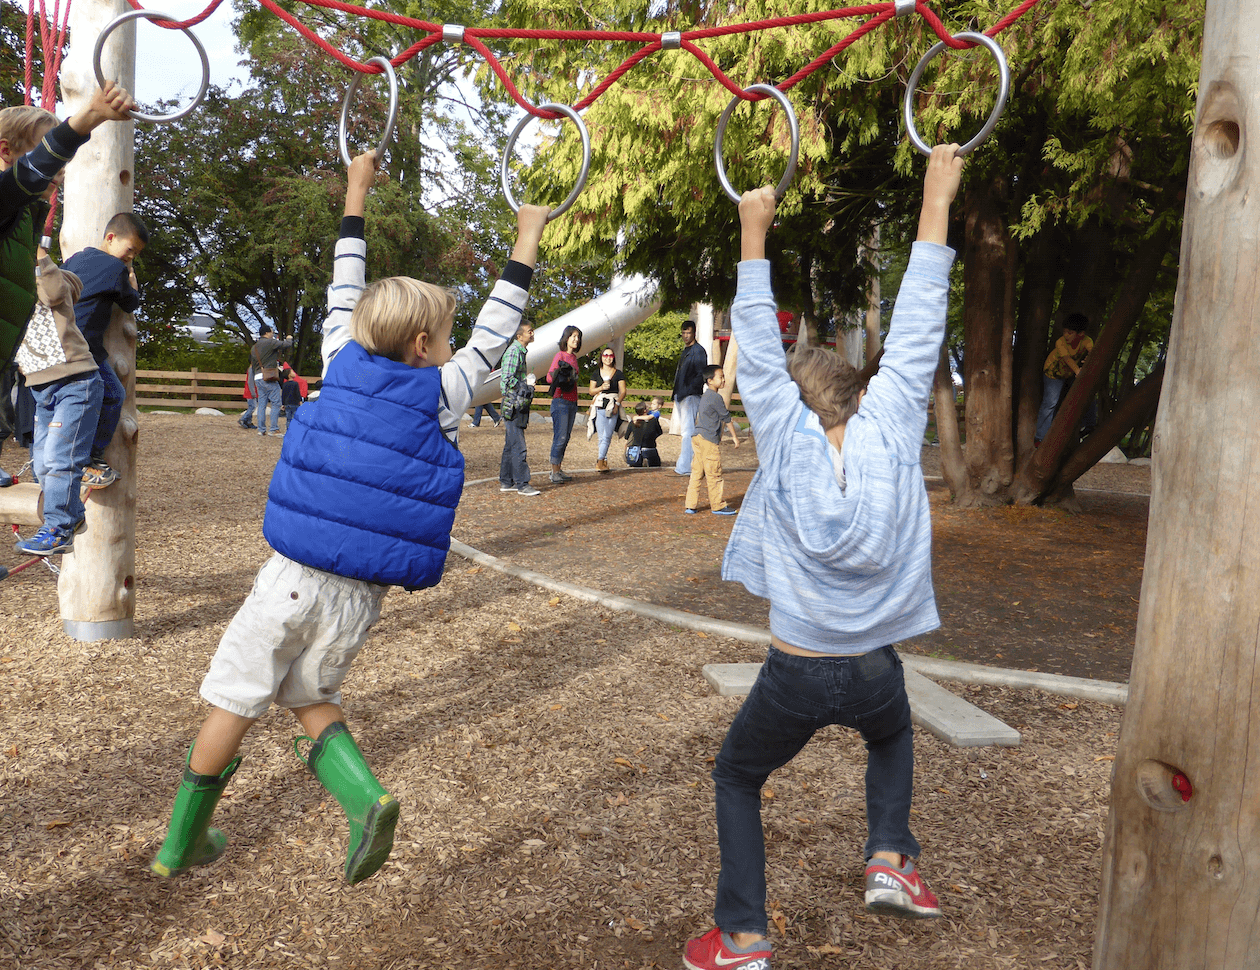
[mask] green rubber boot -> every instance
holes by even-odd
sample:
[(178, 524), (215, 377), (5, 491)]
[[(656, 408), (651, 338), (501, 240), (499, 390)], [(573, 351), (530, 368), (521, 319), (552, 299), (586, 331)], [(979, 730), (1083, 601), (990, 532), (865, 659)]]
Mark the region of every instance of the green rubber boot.
[(343, 722), (337, 722), (328, 726), (314, 742), (307, 758), (303, 758), (297, 745), (310, 737), (297, 738), (294, 750), (320, 782), (337, 800), (348, 817), (350, 831), (344, 877), (352, 885), (374, 874), (386, 861), (392, 848), (394, 832), (399, 813), (399, 804), (379, 783), (368, 767), (359, 748)]
[(193, 867), (209, 864), (221, 856), (226, 846), (226, 838), (220, 830), (209, 827), (209, 822), (228, 782), (239, 766), (242, 758), (236, 757), (219, 776), (194, 774), (188, 765), (193, 750), (190, 745), (183, 777), (177, 791), (169, 829), (163, 844), (150, 867), (152, 871), (163, 877), (177, 876)]

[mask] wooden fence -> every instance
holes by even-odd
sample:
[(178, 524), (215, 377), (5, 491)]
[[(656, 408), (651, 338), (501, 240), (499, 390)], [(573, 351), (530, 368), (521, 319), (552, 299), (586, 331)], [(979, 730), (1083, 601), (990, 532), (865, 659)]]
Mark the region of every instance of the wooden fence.
[[(204, 373), (195, 368), (190, 371), (164, 371), (136, 370), (136, 402), (137, 406), (180, 408), (216, 407), (225, 410), (243, 410), (246, 404), (243, 396), (244, 376), (239, 374)], [(658, 396), (663, 399), (662, 419), (667, 419), (672, 413), (671, 389), (629, 388), (626, 399), (632, 408), (634, 402)], [(536, 386), (534, 410), (542, 410), (549, 406), (550, 389), (545, 383)], [(579, 387), (579, 411), (589, 409), (591, 399), (587, 385)], [(733, 414), (746, 421), (746, 415), (737, 393), (732, 395), (730, 409)], [(963, 403), (957, 404), (960, 425), (963, 417)], [(929, 415), (933, 407), (929, 403)]]

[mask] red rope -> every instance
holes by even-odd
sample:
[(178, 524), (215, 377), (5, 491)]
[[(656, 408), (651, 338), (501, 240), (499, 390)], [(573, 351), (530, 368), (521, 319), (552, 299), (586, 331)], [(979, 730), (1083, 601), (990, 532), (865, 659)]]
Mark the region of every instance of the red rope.
[[(869, 17), (855, 30), (776, 87), (785, 93), (861, 38), (897, 15), (893, 2), (884, 2), (678, 32), (682, 49), (695, 56), (730, 93), (746, 101), (762, 100), (763, 95), (749, 95), (693, 42), (709, 38), (858, 17)], [(462, 42), (482, 56), (512, 99), (532, 116), (548, 118), (561, 117), (554, 112), (542, 111), (527, 101), (484, 40), (519, 39), (570, 41), (613, 41), (643, 44), (573, 107), (580, 112), (591, 105), (634, 66), (662, 49), (662, 34), (649, 32), (496, 28), (466, 28)], [(306, 4), (423, 31), (428, 35), (389, 60), (396, 68), (443, 39), (443, 25), (339, 0), (302, 0)], [(378, 66), (362, 63), (347, 55), (272, 0), (258, 2), (324, 52), (351, 70), (372, 74), (382, 73)], [(976, 44), (955, 39), (924, 0), (918, 0), (916, 10), (934, 33), (952, 49), (967, 49)], [(1006, 29), (1041, 0), (1025, 0), (984, 33), (991, 37)], [(154, 21), (163, 29), (185, 29), (203, 21), (218, 8), (222, 0), (214, 0), (200, 13), (185, 21)], [(35, 0), (30, 0), (27, 36), (27, 89), (31, 90), (31, 49)], [(44, 0), (40, 0), (41, 28), (46, 31)], [(47, 59), (51, 38), (45, 31), (44, 46)], [(138, 0), (127, 0), (135, 10), (145, 9)], [(57, 67), (64, 26), (58, 39)]]

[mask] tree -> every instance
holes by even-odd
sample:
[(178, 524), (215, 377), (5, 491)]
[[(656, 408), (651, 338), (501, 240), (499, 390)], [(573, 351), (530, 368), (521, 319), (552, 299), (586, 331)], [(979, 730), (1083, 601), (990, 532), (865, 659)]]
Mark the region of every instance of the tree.
[[(1202, 3), (1176, 6), (1141, 0), (1130, 5), (1052, 5), (1036, 8), (999, 36), (1014, 68), (1011, 105), (991, 138), (970, 160), (955, 235), (962, 257), (963, 368), (967, 381), (966, 446), (955, 428), (945, 476), (961, 505), (1069, 496), (1062, 472), (1073, 443), (1065, 432), (1037, 455), (1041, 472), (1015, 490), (1015, 472), (1032, 455), (1032, 430), (1056, 299), (1062, 312), (1083, 307), (1096, 322), (1110, 314), (1123, 335), (1108, 342), (1128, 354), (1100, 360), (1095, 372), (1109, 409), (1119, 408), (1167, 328), (1147, 310), (1153, 292), (1167, 289), (1185, 174), (1186, 116), (1195, 79)], [(560, 255), (603, 260), (660, 278), (667, 309), (698, 300), (728, 303), (734, 278), (736, 212), (718, 188), (711, 160), (714, 128), (730, 96), (686, 54), (658, 54), (617, 82), (586, 114), (595, 147), (590, 185), (575, 207), (575, 228)], [(861, 307), (871, 272), (859, 250), (879, 224), (881, 241), (894, 253), (913, 230), (920, 170), (898, 127), (897, 107), (915, 59), (936, 39), (917, 17), (875, 31), (791, 90), (801, 125), (801, 167), (783, 202), (773, 258), (779, 302), (831, 320)], [(918, 127), (931, 142), (974, 130), (992, 107), (996, 87), (988, 54), (951, 57), (929, 69), (916, 101)], [(844, 22), (714, 38), (701, 45), (737, 83), (780, 82), (855, 25)], [(573, 79), (606, 73), (629, 53), (625, 45), (541, 45), (520, 43), (505, 61), (529, 97), (573, 103), (580, 96)], [(732, 182), (740, 188), (779, 178), (787, 131), (776, 109), (761, 104), (737, 110), (724, 146)], [(592, 27), (662, 31), (716, 23), (728, 17), (728, 7), (668, 4), (655, 19), (618, 0), (583, 5)], [(544, 143), (527, 177), (539, 190), (565, 183), (578, 169), (575, 139)], [(937, 7), (952, 31), (993, 25), (1009, 7), (984, 0), (955, 0)], [(509, 0), (503, 11), (512, 25), (574, 27), (570, 14), (530, 0)], [(780, 13), (756, 2), (736, 15), (745, 22)], [(1108, 373), (1134, 365), (1126, 388)], [(828, 9), (815, 1), (793, 12)], [(1075, 391), (1081, 399), (1091, 389), (1081, 380)]]
[[(344, 193), (344, 174), (335, 154), (338, 106), (325, 97), (330, 84), (328, 65), (295, 45), (286, 52), (273, 49), (268, 65), (257, 67), (256, 81), (237, 97), (213, 87), (199, 110), (180, 122), (137, 129), (138, 210), (154, 230), (154, 239), (139, 260), (150, 283), (146, 297), (145, 316), (162, 322), (185, 317), (195, 308), (213, 311), (249, 343), (260, 324), (270, 321), (282, 335), (295, 337), (294, 365), (310, 369), (318, 352), (317, 338)], [(451, 240), (420, 208), (413, 189), (383, 175), (369, 199), (368, 239), (378, 273), (436, 277)]]

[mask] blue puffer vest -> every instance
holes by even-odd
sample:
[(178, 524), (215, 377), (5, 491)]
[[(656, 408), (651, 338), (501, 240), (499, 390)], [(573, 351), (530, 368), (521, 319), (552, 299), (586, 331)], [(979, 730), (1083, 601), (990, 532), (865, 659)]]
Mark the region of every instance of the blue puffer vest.
[(289, 426), (269, 489), (263, 534), (273, 549), (294, 561), (344, 577), (413, 588), (435, 586), (441, 578), (464, 480), (464, 455), (442, 435), (439, 425), (440, 367), (413, 368), (367, 352), (352, 341), (337, 354), (327, 372), (318, 400), (299, 408)]

